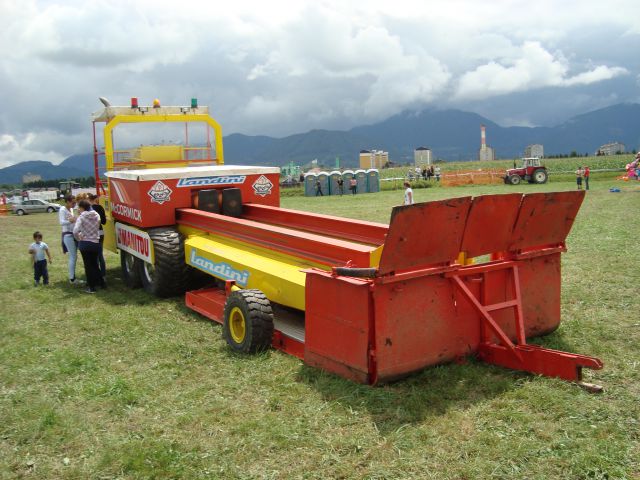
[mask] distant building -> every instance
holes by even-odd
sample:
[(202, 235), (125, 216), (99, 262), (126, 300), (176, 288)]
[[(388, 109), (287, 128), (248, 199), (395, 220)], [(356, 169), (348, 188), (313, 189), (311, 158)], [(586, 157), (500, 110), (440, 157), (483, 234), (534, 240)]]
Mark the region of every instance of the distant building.
[(486, 144), (486, 129), (485, 125), (481, 125), (481, 145), (478, 154), (478, 159), (481, 161), (488, 161), (495, 160), (495, 150), (491, 147)]
[(614, 155), (618, 153), (624, 153), (625, 149), (625, 145), (619, 142), (613, 142), (600, 146), (595, 155)]
[(524, 151), (524, 157), (527, 158), (535, 157), (542, 158), (544, 157), (544, 148), (542, 144), (531, 144), (526, 147)]
[(28, 174), (23, 175), (22, 178), (22, 183), (28, 183), (40, 181), (42, 180), (42, 176), (38, 174), (26, 173)]
[(388, 154), (389, 153), (381, 150), (360, 150), (359, 163), (360, 168), (367, 169), (371, 168), (382, 169), (389, 161)]
[(433, 162), (432, 150), (427, 147), (422, 146), (414, 149), (414, 163), (416, 166), (427, 165), (431, 165)]

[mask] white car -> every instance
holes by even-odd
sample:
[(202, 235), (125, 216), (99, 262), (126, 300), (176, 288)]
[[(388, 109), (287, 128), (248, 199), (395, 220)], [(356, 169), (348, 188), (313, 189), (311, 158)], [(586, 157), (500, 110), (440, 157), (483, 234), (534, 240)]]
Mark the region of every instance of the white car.
[(60, 204), (53, 203), (38, 199), (32, 200), (25, 200), (19, 203), (13, 204), (13, 212), (17, 215), (22, 215), (30, 213), (43, 212), (51, 213), (56, 212), (60, 209)]

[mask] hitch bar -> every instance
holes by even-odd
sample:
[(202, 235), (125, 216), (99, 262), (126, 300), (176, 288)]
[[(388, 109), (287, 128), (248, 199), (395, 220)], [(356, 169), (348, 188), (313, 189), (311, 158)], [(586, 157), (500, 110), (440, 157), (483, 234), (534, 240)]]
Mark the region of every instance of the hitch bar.
[[(480, 316), (485, 327), (481, 329), (483, 340), (478, 347), (478, 357), (484, 362), (516, 370), (520, 370), (550, 377), (555, 377), (570, 381), (580, 382), (582, 378), (582, 367), (597, 370), (604, 368), (602, 361), (593, 357), (554, 350), (527, 344), (524, 331), (518, 267), (516, 262), (505, 261), (491, 266), (491, 270), (500, 269), (511, 269), (514, 298), (500, 303), (485, 305), (476, 297), (462, 280), (464, 276), (481, 274), (484, 283), (488, 268), (481, 266), (445, 273), (471, 304)], [(492, 317), (491, 312), (510, 308), (514, 309), (516, 328), (517, 344), (513, 343)], [(498, 339), (499, 343), (492, 342), (487, 332), (487, 328)]]

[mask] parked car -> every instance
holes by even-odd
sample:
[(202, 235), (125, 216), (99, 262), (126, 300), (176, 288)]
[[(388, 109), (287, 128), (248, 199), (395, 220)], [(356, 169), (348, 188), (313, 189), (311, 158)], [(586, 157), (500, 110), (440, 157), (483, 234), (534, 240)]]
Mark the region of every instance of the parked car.
[(12, 208), (14, 213), (17, 215), (22, 215), (31, 213), (42, 212), (52, 213), (57, 211), (61, 208), (59, 204), (53, 203), (38, 199), (32, 200), (25, 200), (19, 203), (13, 204)]

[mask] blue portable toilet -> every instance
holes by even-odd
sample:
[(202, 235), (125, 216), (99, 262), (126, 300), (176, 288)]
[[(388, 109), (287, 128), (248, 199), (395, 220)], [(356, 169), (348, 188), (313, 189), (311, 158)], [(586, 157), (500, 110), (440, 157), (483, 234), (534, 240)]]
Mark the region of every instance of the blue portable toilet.
[(354, 174), (357, 180), (357, 188), (358, 193), (367, 193), (367, 175), (365, 170), (361, 169), (354, 171)]
[(315, 196), (315, 184), (318, 177), (316, 173), (311, 172), (304, 174), (304, 190), (305, 196)]
[(380, 191), (380, 177), (379, 170), (375, 169), (366, 169), (367, 181), (367, 191), (370, 193), (375, 193)]
[(344, 170), (342, 173), (344, 184), (345, 193), (351, 193), (350, 186), (349, 184), (351, 179), (354, 177), (354, 172), (351, 170)]
[[(337, 195), (341, 194), (338, 183), (338, 179), (342, 178), (342, 173), (336, 170), (329, 173), (329, 195)], [(347, 191), (343, 183), (343, 193)]]
[[(317, 179), (320, 183), (321, 190), (323, 194), (324, 195), (328, 195), (330, 194), (329, 189), (329, 173), (325, 172), (319, 172), (317, 175)], [(316, 194), (314, 189), (314, 195)]]

